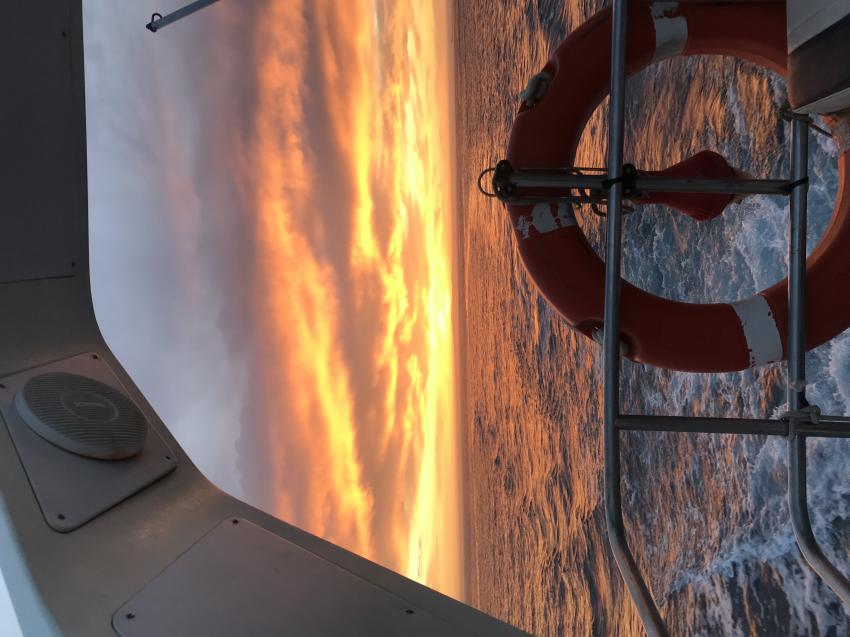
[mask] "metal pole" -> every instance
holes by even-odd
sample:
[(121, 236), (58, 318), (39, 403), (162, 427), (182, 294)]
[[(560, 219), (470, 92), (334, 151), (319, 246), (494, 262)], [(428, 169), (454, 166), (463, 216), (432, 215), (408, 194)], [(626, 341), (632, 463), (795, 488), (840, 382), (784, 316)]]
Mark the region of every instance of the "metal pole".
[[(751, 194), (779, 195), (787, 196), (790, 182), (786, 180), (734, 179), (701, 179), (642, 175), (638, 173), (633, 179), (635, 189), (640, 192), (686, 193)], [(571, 174), (566, 172), (525, 170), (513, 170), (509, 180), (518, 187), (541, 188), (558, 188), (566, 190), (577, 189), (603, 190), (605, 181), (610, 177), (606, 174), (588, 175)]]
[(621, 415), (616, 420), (618, 429), (622, 431), (665, 431), (687, 433), (740, 434), (770, 435), (787, 436), (789, 426), (787, 421), (778, 420), (690, 417), (667, 416)]
[[(788, 309), (788, 361), (787, 365), (788, 385), (788, 402), (789, 410), (797, 410), (805, 406), (805, 283), (806, 257), (807, 207), (807, 195), (808, 187), (806, 183), (799, 183), (791, 193), (790, 208), (789, 276)], [(792, 124), (792, 137), (791, 182), (798, 182), (807, 178), (808, 172), (808, 129), (807, 122), (801, 119), (793, 119)]]
[[(788, 363), (788, 404), (791, 411), (799, 410), (806, 405), (805, 394), (805, 282), (806, 260), (807, 186), (804, 181), (808, 175), (808, 121), (795, 118), (792, 122), (792, 182), (799, 182), (791, 195), (790, 208), (789, 280)], [(806, 476), (807, 465), (806, 450), (806, 435), (796, 428), (796, 422), (792, 419), (789, 430), (788, 447), (789, 503), (793, 528), (800, 551), (808, 564), (841, 599), (846, 607), (850, 607), (850, 583), (826, 558), (818, 545), (813, 533), (808, 511)]]
[(785, 180), (733, 179), (696, 179), (643, 175), (639, 174), (635, 181), (636, 188), (641, 191), (652, 192), (681, 193), (753, 194), (778, 195), (787, 195), (789, 183)]
[(605, 278), (604, 335), (604, 445), (605, 467), (604, 477), (606, 522), (609, 540), (616, 563), (636, 606), (646, 631), (650, 637), (667, 635), (666, 629), (649, 591), (641, 576), (628, 546), (622, 515), (619, 434), (616, 423), (620, 406), (619, 388), (620, 366), (619, 312), (623, 171), (625, 63), (628, 0), (613, 0), (611, 56), (611, 83), (609, 107), (608, 150), (607, 169), (611, 182), (608, 197), (607, 236), (607, 255)]
[[(719, 418), (707, 417), (657, 416), (635, 415), (619, 415), (616, 420), (619, 431), (662, 431), (694, 434), (698, 433), (721, 434), (788, 436), (790, 425), (788, 420)], [(795, 426), (796, 432), (809, 437), (850, 438), (850, 417), (820, 416), (817, 424), (798, 422)]]
[(206, 7), (219, 0), (197, 0), (163, 17), (159, 14), (154, 14), (150, 22), (146, 26), (147, 29), (154, 33), (158, 30)]

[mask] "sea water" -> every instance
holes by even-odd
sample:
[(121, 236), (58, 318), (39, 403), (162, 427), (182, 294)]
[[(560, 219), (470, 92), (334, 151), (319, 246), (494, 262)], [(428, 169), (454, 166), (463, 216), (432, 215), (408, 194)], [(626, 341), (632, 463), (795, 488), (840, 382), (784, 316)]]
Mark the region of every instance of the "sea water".
[[(640, 635), (640, 624), (608, 550), (602, 498), (601, 365), (599, 346), (571, 330), (535, 289), (520, 260), (506, 212), (498, 202), (484, 198), (473, 186), (479, 171), (503, 158), (519, 92), (561, 41), (599, 8), (599, 2), (502, 2), (464, 0), (457, 4), (458, 123), (467, 333), (467, 460), (469, 468), (470, 586), (473, 604), (537, 635)], [(802, 560), (794, 541), (786, 501), (786, 445), (783, 439), (751, 436), (632, 433), (623, 435), (624, 510), (631, 546), (673, 635), (845, 635), (850, 631), (847, 611)], [(784, 80), (751, 64), (722, 56), (663, 61), (628, 82), (626, 159), (641, 168), (660, 169), (706, 148), (723, 153), (734, 165), (762, 178), (788, 176), (790, 125), (778, 116), (785, 99)], [(757, 196), (727, 208), (721, 217), (701, 224), (663, 207), (640, 207), (624, 221), (624, 278), (666, 298), (692, 302), (718, 302), (744, 299), (784, 278), (787, 262), (788, 205), (783, 198)], [(784, 373), (781, 364), (733, 374), (684, 374), (626, 362), (623, 369), (623, 404), (625, 413), (777, 418), (785, 409)], [(816, 536), (828, 557), (850, 571), (850, 441), (809, 440), (809, 503)], [(827, 414), (850, 415), (850, 336), (844, 334), (808, 354), (809, 399)], [(809, 250), (814, 249), (830, 218), (837, 181), (836, 152), (830, 139), (813, 133), (810, 139)], [(576, 162), (580, 165), (604, 165), (606, 108), (602, 105), (588, 123)], [(585, 209), (576, 214), (593, 247), (602, 255), (605, 223)]]

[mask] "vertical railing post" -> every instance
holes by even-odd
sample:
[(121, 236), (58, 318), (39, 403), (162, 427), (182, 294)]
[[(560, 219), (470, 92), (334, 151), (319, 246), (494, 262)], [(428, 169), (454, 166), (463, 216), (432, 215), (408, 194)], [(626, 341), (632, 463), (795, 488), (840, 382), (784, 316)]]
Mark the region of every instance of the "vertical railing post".
[(789, 274), (788, 309), (788, 332), (787, 336), (788, 354), (787, 372), (788, 380), (788, 408), (793, 411), (801, 409), (805, 404), (805, 290), (807, 210), (808, 143), (808, 125), (804, 119), (792, 119), (791, 181), (794, 186), (790, 200)]
[[(807, 405), (805, 397), (805, 362), (806, 298), (805, 293), (808, 172), (808, 120), (796, 117), (792, 122), (791, 182), (795, 186), (790, 201), (789, 281), (787, 346), (788, 406), (791, 412), (798, 411)], [(846, 607), (850, 608), (850, 583), (824, 556), (814, 536), (808, 511), (806, 476), (807, 469), (806, 436), (796, 429), (796, 418), (792, 415), (789, 429), (788, 444), (788, 497), (793, 529), (800, 551), (808, 564), (841, 599)]]
[(611, 84), (609, 110), (607, 171), (608, 179), (607, 234), (603, 346), (604, 388), (604, 416), (605, 502), (606, 522), (609, 540), (616, 563), (636, 606), (649, 637), (667, 635), (666, 629), (657, 608), (629, 549), (622, 516), (619, 432), (616, 424), (620, 409), (619, 383), (620, 377), (619, 301), (621, 274), (621, 254), (623, 173), (625, 66), (625, 55), (627, 40), (627, 0), (613, 0), (611, 59)]

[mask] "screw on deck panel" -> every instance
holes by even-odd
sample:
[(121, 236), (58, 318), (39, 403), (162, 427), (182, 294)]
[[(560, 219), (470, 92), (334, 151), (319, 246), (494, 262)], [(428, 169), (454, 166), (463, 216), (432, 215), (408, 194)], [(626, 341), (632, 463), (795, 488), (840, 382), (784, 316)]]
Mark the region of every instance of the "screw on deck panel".
[(170, 461), (172, 459), (170, 455), (166, 455), (164, 458), (166, 459), (164, 460), (168, 460)]
[(406, 609), (406, 614), (410, 615), (414, 614), (414, 611), (411, 609)]
[(235, 524), (239, 524), (239, 520), (237, 519), (233, 519), (232, 522), (232, 524), (237, 525)]
[(98, 359), (98, 355), (96, 354), (92, 354), (92, 358), (94, 359)]
[(134, 619), (135, 618), (135, 614), (131, 612), (127, 613), (126, 613), (125, 617), (130, 620)]
[(65, 515), (61, 513), (60, 512), (57, 516), (58, 519), (61, 520), (65, 520)]

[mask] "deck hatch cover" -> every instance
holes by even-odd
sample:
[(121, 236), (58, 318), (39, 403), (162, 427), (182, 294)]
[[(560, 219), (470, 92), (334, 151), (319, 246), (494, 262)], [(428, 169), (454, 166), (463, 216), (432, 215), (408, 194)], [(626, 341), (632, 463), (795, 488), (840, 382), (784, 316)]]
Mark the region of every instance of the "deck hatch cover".
[(254, 635), (258, 636), (309, 635), (313, 637), (346, 635), (350, 636), (459, 637), (468, 633), (351, 573), (244, 519), (231, 518), (223, 521), (144, 587), (113, 615), (113, 626), (121, 637), (173, 637)]

